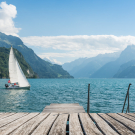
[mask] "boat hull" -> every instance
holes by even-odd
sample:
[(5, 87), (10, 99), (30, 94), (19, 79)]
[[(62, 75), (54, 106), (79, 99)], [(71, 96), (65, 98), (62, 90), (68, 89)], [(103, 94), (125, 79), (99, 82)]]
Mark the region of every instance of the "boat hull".
[(11, 87), (9, 88), (5, 88), (8, 89), (30, 89), (30, 87), (18, 87), (14, 88), (16, 87), (12, 88)]
[(13, 86), (6, 86), (5, 84), (6, 89), (30, 89), (30, 86), (26, 87)]

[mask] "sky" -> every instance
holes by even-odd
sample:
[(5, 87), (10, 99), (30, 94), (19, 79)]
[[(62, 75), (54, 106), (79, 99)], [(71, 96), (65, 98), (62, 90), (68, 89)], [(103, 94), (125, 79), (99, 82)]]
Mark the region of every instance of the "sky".
[(61, 64), (72, 61), (79, 58), (86, 57), (93, 57), (99, 54), (110, 53), (121, 51), (127, 47), (127, 45), (135, 44), (135, 0), (39, 0), (41, 1), (33, 0), (7, 0), (5, 1), (0, 1), (0, 31), (8, 35), (19, 36), (17, 37), (21, 38), (25, 45), (33, 49), (38, 56), (42, 58), (47, 58), (52, 61), (56, 63)]

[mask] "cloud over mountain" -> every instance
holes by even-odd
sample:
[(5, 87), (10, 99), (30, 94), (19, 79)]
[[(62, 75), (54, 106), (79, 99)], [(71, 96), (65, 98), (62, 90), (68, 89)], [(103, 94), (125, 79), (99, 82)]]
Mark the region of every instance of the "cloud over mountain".
[(135, 44), (135, 37), (133, 36), (123, 36), (105, 35), (76, 35), (74, 36), (43, 36), (41, 37), (37, 36), (23, 37), (21, 38), (26, 45), (31, 46), (47, 48), (51, 48), (54, 50), (63, 50), (64, 53), (60, 53), (50, 52), (43, 53), (38, 56), (42, 57), (46, 57), (46, 56), (54, 58), (59, 57), (70, 57), (74, 58), (83, 57), (91, 57), (95, 56), (99, 54), (110, 53), (123, 50), (124, 49), (130, 44)]
[(0, 32), (2, 32), (8, 35), (18, 36), (18, 34), (17, 34), (21, 28), (17, 28), (15, 27), (13, 19), (16, 17), (17, 13), (16, 7), (14, 5), (10, 4), (9, 5), (5, 2), (1, 2), (0, 5)]
[(77, 35), (73, 36), (43, 36), (41, 37), (37, 36), (23, 37), (21, 38), (24, 42), (30, 46), (38, 46), (47, 48), (52, 47), (53, 49), (68, 50), (77, 50), (84, 49), (82, 50), (92, 49), (92, 50), (96, 48), (96, 49), (101, 50), (109, 50), (111, 49), (113, 51), (120, 50), (126, 47), (127, 44), (135, 43), (135, 37), (133, 36), (119, 36), (119, 37), (112, 35), (89, 35), (91, 36), (85, 35)]

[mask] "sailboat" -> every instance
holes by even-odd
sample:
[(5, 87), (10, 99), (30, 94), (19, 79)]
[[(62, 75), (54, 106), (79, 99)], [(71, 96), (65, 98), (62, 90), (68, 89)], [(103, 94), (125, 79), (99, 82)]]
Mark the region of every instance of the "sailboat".
[(10, 79), (8, 83), (10, 83), (10, 85), (6, 84), (5, 85), (6, 88), (9, 89), (21, 89), (23, 88), (30, 89), (30, 85), (25, 76), (15, 56), (13, 51), (13, 47), (11, 46), (9, 57), (9, 77)]

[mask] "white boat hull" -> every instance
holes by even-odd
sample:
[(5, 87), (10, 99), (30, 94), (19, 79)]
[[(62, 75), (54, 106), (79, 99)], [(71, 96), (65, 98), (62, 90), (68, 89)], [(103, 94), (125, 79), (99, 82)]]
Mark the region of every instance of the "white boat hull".
[(13, 87), (11, 88), (12, 87), (6, 89), (30, 89), (30, 87)]
[(5, 85), (6, 89), (30, 89), (30, 86), (25, 87), (21, 87), (13, 85), (14, 86), (9, 86)]

